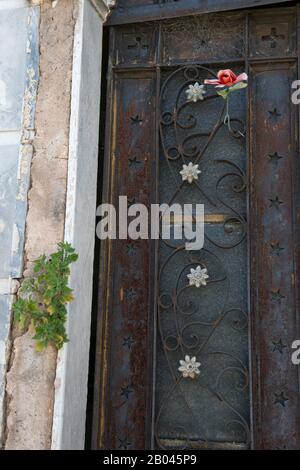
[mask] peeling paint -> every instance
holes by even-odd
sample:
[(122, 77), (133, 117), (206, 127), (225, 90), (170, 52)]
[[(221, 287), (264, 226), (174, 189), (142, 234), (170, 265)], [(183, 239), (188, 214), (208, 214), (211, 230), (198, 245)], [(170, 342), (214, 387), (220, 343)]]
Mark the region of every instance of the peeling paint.
[(34, 109), (34, 107), (36, 96), (38, 80), (36, 79), (37, 71), (31, 65), (27, 70), (27, 84), (24, 95), (23, 118), (23, 128), (28, 128), (32, 127), (32, 116)]
[[(17, 279), (21, 277), (23, 269), (23, 257), (25, 224), (27, 209), (27, 196), (30, 180), (30, 166), (33, 149), (35, 104), (38, 81), (38, 63), (39, 59), (38, 40), (39, 8), (26, 8), (28, 3), (17, 1), (4, 2), (0, 1), (0, 60), (2, 77), (0, 76), (0, 247), (0, 447), (3, 443), (6, 373), (11, 344), (10, 333), (12, 318), (12, 304), (19, 287), (19, 283)], [(14, 38), (14, 53), (11, 58), (7, 52), (6, 30), (11, 30)], [(1, 8), (5, 2), (6, 9)]]
[(23, 100), (23, 116), (18, 168), (16, 200), (16, 218), (18, 226), (19, 239), (13, 247), (11, 264), (12, 268), (11, 275), (17, 278), (21, 277), (23, 268), (23, 257), (25, 224), (27, 209), (27, 195), (30, 182), (30, 171), (33, 152), (33, 147), (32, 143), (35, 136), (34, 122), (39, 73), (39, 45), (38, 36), (39, 14), (39, 8), (28, 8), (27, 31), (27, 43), (26, 50), (27, 60), (26, 69), (25, 88)]
[[(4, 421), (5, 417), (5, 386), (6, 382), (5, 378), (7, 369), (7, 365), (10, 348), (11, 343), (9, 338), (11, 325), (11, 316), (8, 314), (11, 310), (11, 306), (13, 297), (6, 294), (2, 295), (1, 290), (0, 291), (0, 317), (1, 321), (0, 338), (0, 446), (2, 446), (3, 442)], [(1, 282), (0, 284), (0, 290), (1, 288)]]
[(18, 181), (19, 181), (17, 194), (16, 197), (17, 200), (26, 203), (30, 172), (31, 163), (33, 152), (33, 146), (30, 144), (27, 145), (23, 144), (20, 149), (19, 161), (18, 172)]

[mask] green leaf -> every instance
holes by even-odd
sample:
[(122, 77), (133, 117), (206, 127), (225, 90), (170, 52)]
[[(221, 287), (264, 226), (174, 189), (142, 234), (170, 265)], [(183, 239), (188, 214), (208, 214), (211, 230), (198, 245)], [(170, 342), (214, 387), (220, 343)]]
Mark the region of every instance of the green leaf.
[(225, 99), (227, 99), (230, 93), (247, 87), (248, 86), (247, 82), (240, 82), (230, 87), (228, 87), (221, 89), (217, 91), (217, 94), (221, 96)]
[(36, 344), (35, 348), (37, 352), (42, 352), (45, 348), (46, 347), (44, 342), (42, 341), (37, 341)]
[(23, 328), (27, 327), (31, 323), (34, 330), (34, 335), (33, 337), (36, 341), (36, 351), (42, 351), (51, 343), (59, 350), (68, 340), (65, 328), (67, 313), (66, 305), (74, 299), (73, 291), (68, 285), (68, 281), (70, 273), (70, 264), (74, 263), (78, 258), (74, 248), (68, 243), (63, 242), (58, 244), (58, 251), (51, 254), (48, 259), (44, 254), (34, 261), (34, 276), (24, 280), (19, 291), (21, 295), (14, 305), (13, 308), (15, 319)]

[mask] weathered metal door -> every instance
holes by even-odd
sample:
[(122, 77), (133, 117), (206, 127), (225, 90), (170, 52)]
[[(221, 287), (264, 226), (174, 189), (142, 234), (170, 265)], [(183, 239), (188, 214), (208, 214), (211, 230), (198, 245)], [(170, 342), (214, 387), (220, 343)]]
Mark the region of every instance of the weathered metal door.
[[(225, 12), (232, 7), (232, 2), (205, 2), (215, 13), (187, 16), (196, 10), (196, 1), (174, 3), (125, 0), (111, 17), (105, 152), (104, 201), (117, 205), (119, 195), (128, 195), (128, 204), (143, 203), (149, 208), (152, 203), (203, 203), (205, 207), (205, 245), (201, 251), (186, 251), (183, 240), (116, 240), (103, 243), (101, 261), (99, 339), (95, 415), (97, 426), (95, 446), (107, 449), (284, 449), (300, 449), (299, 373), (291, 358), (293, 341), (300, 338), (298, 314), (299, 216), (298, 107), (291, 102), (292, 82), (297, 79), (299, 63), (299, 10), (296, 6)], [(227, 113), (226, 102), (210, 88), (202, 101), (188, 102), (186, 92), (190, 85), (214, 77), (219, 69), (231, 69), (237, 73), (246, 71), (249, 75), (249, 88), (233, 93), (229, 101), (230, 125), (224, 119)], [(177, 366), (188, 356), (197, 358), (200, 373), (195, 380), (183, 376)], [(199, 288), (189, 285), (188, 274), (198, 266), (207, 270), (208, 282)], [(180, 170), (190, 162), (199, 165), (200, 177), (191, 184), (182, 180)], [(159, 21), (156, 15), (166, 7), (169, 18)], [(235, 8), (243, 3), (250, 7), (258, 2), (235, 2)]]

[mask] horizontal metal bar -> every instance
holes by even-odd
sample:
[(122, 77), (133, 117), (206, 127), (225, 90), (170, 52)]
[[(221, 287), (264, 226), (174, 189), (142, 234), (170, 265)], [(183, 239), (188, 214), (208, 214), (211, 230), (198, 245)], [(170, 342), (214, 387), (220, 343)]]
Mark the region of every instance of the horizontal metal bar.
[(188, 60), (181, 60), (169, 62), (162, 62), (158, 65), (161, 67), (179, 66), (188, 65), (201, 65), (206, 66), (226, 64), (230, 63), (231, 64), (241, 64), (245, 62), (246, 58), (242, 56), (238, 58), (223, 58), (210, 60), (209, 63), (207, 60), (203, 61), (192, 60), (186, 59)]
[[(209, 62), (205, 61), (188, 60), (186, 61), (179, 61), (167, 63), (159, 62), (161, 63), (145, 64), (120, 64), (112, 66), (112, 70), (117, 73), (129, 71), (129, 72), (145, 70), (152, 70), (158, 67), (162, 69), (168, 69), (183, 66), (196, 65), (203, 66), (207, 66), (227, 64), (236, 65), (242, 64), (247, 60), (244, 58), (234, 59), (226, 58), (228, 59), (223, 58), (221, 59), (217, 59)], [(256, 57), (249, 58), (248, 61), (251, 65), (253, 63), (288, 62), (292, 62), (297, 60), (297, 55), (291, 55), (289, 56), (278, 56)]]
[(188, 445), (188, 449), (210, 450), (245, 450), (250, 449), (248, 445), (244, 443), (222, 442), (218, 442), (210, 441), (212, 442), (207, 442), (192, 440), (170, 439), (160, 439), (160, 443), (164, 446), (162, 447), (166, 449), (186, 448)]
[(244, 9), (283, 3), (290, 3), (294, 0), (224, 0), (220, 2), (220, 0), (183, 0), (182, 2), (157, 4), (151, 5), (146, 5), (124, 8), (120, 7), (114, 8), (106, 23), (108, 26), (142, 22), (174, 18), (178, 17), (225, 11)]
[(297, 55), (292, 55), (288, 56), (282, 56), (262, 57), (253, 57), (248, 59), (249, 64), (254, 63), (268, 63), (289, 62), (293, 62), (297, 60), (299, 60), (298, 59)]
[(228, 219), (232, 217), (232, 216), (224, 214), (206, 214), (203, 221), (203, 217), (199, 216), (186, 215), (182, 215), (182, 217), (179, 215), (172, 215), (171, 213), (170, 217), (166, 216), (162, 216), (162, 221), (163, 223), (168, 222), (177, 224), (180, 223), (184, 223), (189, 222), (187, 223), (195, 222), (214, 223), (223, 223), (227, 221)]
[(162, 62), (150, 64), (123, 64), (113, 65), (112, 68), (115, 72), (128, 70), (129, 71), (139, 70), (146, 69), (153, 69), (156, 67), (160, 67), (161, 69), (165, 68), (169, 68), (181, 66), (197, 65), (206, 66), (216, 65), (229, 64), (227, 63), (238, 65), (244, 63), (246, 59), (243, 57), (237, 59), (225, 58), (216, 59), (209, 62), (205, 61), (190, 60), (169, 62)]

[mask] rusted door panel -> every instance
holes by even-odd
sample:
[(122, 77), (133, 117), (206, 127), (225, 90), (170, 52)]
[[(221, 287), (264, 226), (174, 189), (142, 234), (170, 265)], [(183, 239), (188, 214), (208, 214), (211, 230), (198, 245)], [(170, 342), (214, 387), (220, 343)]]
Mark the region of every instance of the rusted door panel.
[(291, 84), (296, 77), (296, 62), (252, 65), (250, 70), (251, 74), (251, 114), (253, 121), (251, 136), (251, 217), (252, 311), (253, 386), (254, 447), (266, 449), (300, 449), (299, 381), (297, 368), (291, 363), (291, 344), (299, 335), (295, 300), (296, 264), (295, 237), (299, 235), (294, 232), (294, 185), (300, 183), (294, 180), (296, 161), (296, 145), (297, 137), (295, 115), (296, 107), (290, 102)]
[[(103, 385), (105, 389), (105, 405), (102, 411), (104, 427), (101, 431), (101, 447), (112, 449), (144, 449), (147, 444), (149, 429), (147, 421), (151, 400), (149, 382), (152, 366), (151, 346), (152, 340), (152, 297), (149, 286), (153, 271), (150, 253), (152, 244), (147, 240), (132, 241), (124, 239), (111, 241), (109, 269), (112, 273), (112, 281), (104, 295), (108, 296), (107, 310), (106, 343), (104, 347), (109, 351), (102, 366), (106, 373), (103, 378)], [(113, 170), (111, 177), (113, 181), (110, 200), (117, 208), (119, 196), (128, 195), (128, 206), (141, 203), (149, 207), (155, 186), (155, 107), (155, 73), (143, 73), (117, 74), (114, 81), (112, 121), (114, 125), (113, 138), (110, 157)]]
[(264, 11), (259, 14), (255, 13), (251, 13), (249, 16), (249, 59), (256, 58), (266, 58), (277, 57), (287, 58), (291, 56), (295, 56), (297, 49), (297, 17), (295, 13), (297, 11), (293, 8), (280, 8), (280, 14), (275, 14), (268, 10)]
[(112, 55), (113, 64), (117, 66), (125, 65), (129, 65), (137, 67), (142, 67), (146, 65), (150, 65), (154, 66), (158, 58), (157, 56), (158, 52), (157, 46), (158, 36), (157, 37), (158, 30), (157, 25), (131, 25), (130, 27), (126, 26), (116, 29), (115, 40), (115, 46)]
[[(243, 218), (248, 220), (248, 266), (250, 301), (248, 311), (251, 325), (250, 350), (252, 400), (251, 447), (262, 449), (300, 449), (299, 382), (298, 368), (291, 362), (291, 343), (300, 337), (298, 314), (299, 216), (298, 109), (291, 103), (291, 82), (297, 78), (298, 58), (296, 7), (259, 11), (227, 13), (121, 26), (111, 28), (108, 107), (106, 138), (105, 202), (117, 204), (119, 195), (128, 195), (129, 204), (140, 202), (146, 205), (159, 200), (159, 170), (163, 171), (159, 141), (159, 126), (162, 121), (159, 92), (170, 76), (176, 77), (180, 68), (195, 71), (201, 64), (213, 69), (230, 67), (237, 72), (249, 68), (248, 157), (248, 214), (243, 210)], [(157, 324), (154, 312), (159, 275), (153, 263), (159, 252), (148, 240), (104, 242), (102, 251), (101, 300), (98, 372), (101, 376), (99, 406), (96, 399), (96, 420), (100, 422), (97, 438), (97, 446), (108, 449), (143, 449), (152, 447), (156, 428), (153, 401), (159, 394), (154, 388), (166, 385), (163, 367), (155, 373), (160, 353), (155, 344)], [(207, 169), (212, 176), (202, 180), (202, 184), (212, 187), (214, 169), (208, 163), (228, 150), (230, 158), (236, 159), (228, 134), (223, 141), (219, 133), (219, 147), (209, 155)], [(238, 91), (232, 103), (232, 111), (239, 117), (248, 104), (235, 101), (247, 95)], [(208, 448), (197, 428), (192, 436), (194, 448)], [(172, 435), (173, 425), (169, 437), (163, 428), (160, 438), (168, 438), (167, 448), (174, 445), (173, 438), (181, 440), (180, 433)], [(228, 442), (221, 442), (213, 435), (211, 448), (228, 448)], [(175, 96), (181, 85), (175, 81), (169, 87), (170, 97)], [(166, 99), (161, 110), (171, 114), (175, 111)], [(242, 267), (236, 253), (227, 262), (238, 263)], [(241, 439), (235, 447), (247, 447), (249, 443)], [(167, 136), (167, 146), (174, 147), (173, 137)], [(162, 188), (167, 189), (169, 184), (165, 173)], [(202, 125), (204, 117), (199, 115), (196, 121)], [(200, 141), (189, 150), (192, 154)], [(220, 437), (220, 429), (213, 430)], [(226, 435), (222, 440), (231, 441)], [(195, 115), (201, 110), (195, 107)], [(244, 168), (245, 158), (240, 162)], [(166, 282), (171, 280), (172, 272)]]

